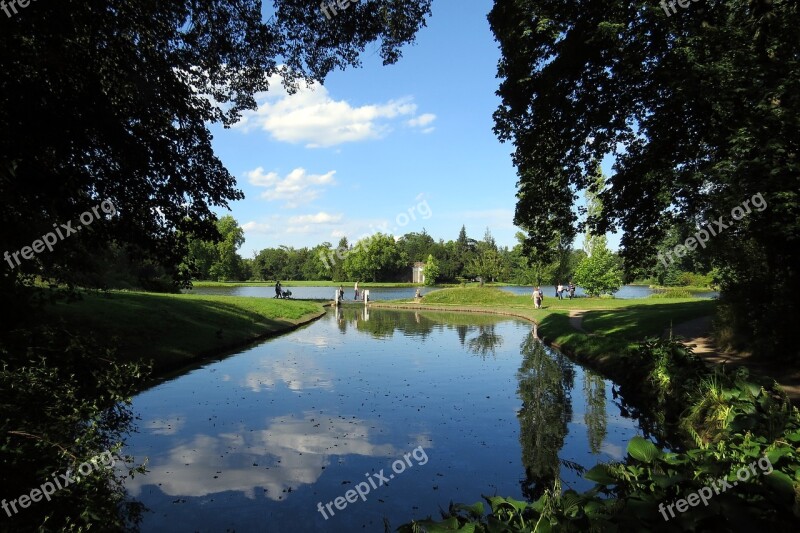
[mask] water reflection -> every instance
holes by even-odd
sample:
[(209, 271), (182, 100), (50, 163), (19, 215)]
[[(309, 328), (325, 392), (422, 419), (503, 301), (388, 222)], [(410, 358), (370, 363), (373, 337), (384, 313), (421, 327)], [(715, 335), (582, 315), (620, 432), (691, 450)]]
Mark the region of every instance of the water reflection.
[(327, 390), (332, 388), (331, 376), (323, 371), (307, 356), (293, 356), (287, 359), (276, 360), (267, 358), (261, 358), (258, 368), (248, 372), (241, 384), (256, 393), (274, 388), (279, 383), (283, 383), (289, 390), (296, 391), (312, 388), (321, 388)]
[[(187, 530), (220, 531), (263, 531), (265, 522), (275, 531), (381, 531), (386, 518), (394, 527), (414, 516), (435, 515), (452, 501), (475, 502), (484, 494), (500, 494), (518, 498), (534, 498), (559, 478), (580, 489), (591, 485), (580, 477), (578, 469), (609, 458), (598, 455), (618, 453), (637, 430), (637, 422), (620, 417), (606, 394), (608, 383), (541, 345), (529, 323), (505, 317), (421, 311), (365, 310), (364, 305), (346, 305), (308, 326), (162, 384), (136, 397), (134, 407), (143, 420), (141, 433), (132, 436), (130, 454), (149, 457), (149, 473), (125, 484), (131, 496), (149, 507), (142, 531)], [(420, 444), (431, 460), (423, 467), (411, 469), (379, 490), (326, 521), (316, 510), (318, 502), (330, 502), (370, 474), (385, 468)]]
[(503, 337), (495, 332), (495, 324), (483, 325), (478, 326), (478, 333), (475, 337), (470, 339), (467, 345), (469, 351), (479, 356), (484, 358), (491, 354), (492, 356), (496, 355), (496, 349), (502, 345)]
[(585, 408), (584, 419), (587, 429), (588, 442), (591, 452), (595, 454), (601, 453), (600, 452), (607, 433), (606, 390), (606, 385), (604, 379), (596, 373), (588, 370), (584, 370), (583, 383), (583, 390), (585, 402)]
[[(242, 426), (238, 431), (209, 435), (195, 435), (188, 441), (173, 447), (150, 464), (148, 469), (161, 480), (158, 485), (162, 492), (170, 496), (199, 497), (227, 491), (239, 492), (249, 499), (254, 499), (261, 494), (272, 500), (282, 500), (288, 490), (315, 483), (329, 464), (332, 455), (355, 455), (373, 457), (394, 457), (398, 452), (391, 444), (370, 444), (370, 423), (363, 420), (322, 417), (313, 413), (305, 413), (299, 421), (291, 414), (275, 417), (268, 421), (265, 429), (255, 431)], [(127, 488), (132, 495), (138, 496), (143, 486), (151, 482), (146, 475), (127, 483)]]
[(549, 352), (532, 332), (524, 338), (520, 348), (523, 359), (517, 375), (519, 395), (523, 405), (518, 414), (520, 429), (520, 443), (522, 450), (522, 462), (525, 469), (525, 478), (522, 482), (522, 491), (528, 499), (536, 499), (559, 478), (560, 464), (558, 453), (564, 445), (564, 441), (568, 431), (567, 425), (572, 419), (571, 391), (574, 382), (575, 372), (572, 363), (562, 354)]

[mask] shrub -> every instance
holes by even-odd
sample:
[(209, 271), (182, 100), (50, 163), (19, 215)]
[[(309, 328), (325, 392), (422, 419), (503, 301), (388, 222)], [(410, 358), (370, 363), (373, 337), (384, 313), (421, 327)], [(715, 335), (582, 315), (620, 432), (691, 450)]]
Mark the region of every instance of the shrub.
[(690, 298), (693, 296), (691, 292), (687, 290), (683, 289), (668, 289), (668, 290), (656, 292), (648, 296), (651, 298), (664, 298), (668, 299), (673, 298)]

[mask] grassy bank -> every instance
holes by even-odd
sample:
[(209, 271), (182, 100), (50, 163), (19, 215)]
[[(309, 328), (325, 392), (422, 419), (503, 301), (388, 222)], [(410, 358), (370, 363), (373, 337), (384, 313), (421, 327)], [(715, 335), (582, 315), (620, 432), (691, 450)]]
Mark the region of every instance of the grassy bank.
[(322, 305), (314, 302), (242, 297), (155, 294), (139, 292), (111, 292), (106, 295), (95, 293), (85, 293), (82, 300), (70, 303), (57, 303), (47, 308), (48, 319), (55, 322), (62, 321), (68, 331), (116, 341), (119, 363), (151, 358), (154, 363), (154, 374), (181, 367), (197, 359), (238, 347), (260, 338), (286, 331), (323, 313)]

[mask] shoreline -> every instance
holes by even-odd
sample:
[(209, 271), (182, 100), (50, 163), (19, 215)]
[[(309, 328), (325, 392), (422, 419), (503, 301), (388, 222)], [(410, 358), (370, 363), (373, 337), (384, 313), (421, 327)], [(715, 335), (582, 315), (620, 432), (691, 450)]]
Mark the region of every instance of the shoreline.
[[(525, 320), (533, 324), (536, 329), (536, 337), (545, 345), (556, 349), (587, 368), (598, 373), (620, 385), (627, 379), (626, 374), (621, 373), (613, 367), (606, 364), (608, 356), (602, 356), (597, 360), (592, 359), (574, 349), (566, 344), (556, 342), (551, 338), (543, 334), (540, 329), (547, 329), (540, 321), (522, 311), (505, 311), (501, 309), (481, 307), (467, 307), (430, 304), (398, 303), (392, 304), (380, 302), (370, 303), (370, 307), (387, 309), (408, 310), (445, 311), (461, 313), (487, 314), (519, 318)], [(576, 329), (574, 333), (588, 338), (590, 334), (582, 332)], [(546, 318), (554, 315), (550, 314)]]
[[(378, 309), (416, 310), (439, 311), (463, 313), (488, 314), (518, 318), (528, 321), (535, 325), (537, 337), (545, 345), (556, 349), (583, 366), (624, 387), (635, 388), (637, 376), (632, 376), (623, 354), (600, 353), (594, 354), (581, 349), (582, 341), (591, 342), (591, 337), (603, 336), (576, 327), (571, 321), (575, 318), (572, 312), (566, 315), (559, 313), (551, 313), (545, 316), (543, 320), (537, 320), (523, 309), (506, 311), (501, 309), (486, 307), (467, 307), (463, 305), (452, 305), (413, 303), (392, 303), (376, 302), (369, 305)], [(785, 385), (772, 375), (763, 372), (767, 365), (740, 363), (750, 371), (752, 375), (769, 379), (778, 383), (794, 405), (800, 404), (800, 387), (793, 387), (791, 382)], [(573, 331), (566, 343), (555, 341), (563, 335), (548, 335), (548, 319), (552, 324), (554, 316), (565, 317)], [(720, 353), (698, 350), (696, 355), (710, 367), (720, 364)], [(699, 338), (684, 338), (685, 344), (694, 345)], [(676, 329), (685, 324), (675, 324)]]
[(296, 320), (284, 319), (277, 321), (277, 328), (248, 338), (238, 339), (230, 343), (196, 355), (185, 361), (178, 363), (164, 365), (158, 368), (154, 366), (153, 371), (137, 394), (145, 391), (160, 384), (181, 376), (190, 371), (199, 368), (211, 362), (223, 360), (247, 348), (294, 331), (314, 322), (326, 314), (330, 304), (326, 304), (321, 311), (310, 313)]
[(152, 364), (152, 370), (143, 383), (145, 387), (154, 382), (172, 377), (214, 359), (221, 359), (250, 345), (292, 331), (318, 319), (326, 313), (325, 302), (298, 301), (229, 296), (199, 295), (184, 295), (138, 292), (114, 292), (106, 293), (84, 292), (79, 300), (68, 302), (55, 302), (44, 309), (43, 320), (78, 335), (106, 339), (109, 348), (114, 350), (113, 360), (117, 363), (139, 363)]

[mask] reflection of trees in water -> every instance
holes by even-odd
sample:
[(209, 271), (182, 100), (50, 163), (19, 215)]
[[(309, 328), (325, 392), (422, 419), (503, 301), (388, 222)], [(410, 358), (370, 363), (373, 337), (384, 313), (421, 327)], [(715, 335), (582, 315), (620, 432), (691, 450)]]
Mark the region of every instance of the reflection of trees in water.
[[(460, 344), (466, 347), (469, 351), (484, 357), (490, 353), (494, 355), (503, 342), (503, 337), (495, 333), (496, 324), (504, 320), (493, 317), (442, 312), (426, 312), (373, 308), (365, 315), (363, 306), (344, 306), (334, 312), (339, 330), (346, 333), (348, 326), (356, 327), (358, 331), (368, 333), (376, 338), (389, 338), (397, 331), (407, 336), (425, 339), (435, 330), (456, 330)], [(477, 336), (467, 341), (467, 337), (473, 332), (477, 332)]]
[[(367, 333), (376, 338), (389, 338), (397, 331), (406, 336), (425, 339), (435, 330), (456, 330), (461, 345), (471, 352), (484, 358), (489, 355), (494, 355), (503, 342), (503, 337), (496, 333), (496, 324), (502, 320), (495, 317), (482, 317), (478, 315), (461, 315), (453, 313), (430, 313), (374, 308), (366, 316), (362, 306), (343, 306), (335, 310), (335, 319), (340, 332), (345, 333), (349, 327), (355, 327), (358, 331)], [(477, 333), (474, 337), (467, 339), (473, 333)]]
[(495, 333), (495, 324), (481, 325), (478, 328), (478, 335), (467, 342), (467, 349), (471, 352), (484, 358), (491, 353), (493, 357), (496, 353), (496, 349), (502, 345), (503, 339), (499, 334)]
[(466, 336), (470, 328), (466, 325), (457, 325), (456, 328), (461, 346), (465, 345)]
[(587, 429), (587, 433), (590, 449), (593, 454), (598, 454), (600, 451), (607, 432), (606, 394), (605, 383), (602, 377), (588, 370), (584, 370), (583, 389), (585, 400), (585, 408), (584, 419)]
[(559, 475), (560, 463), (558, 453), (563, 446), (568, 430), (567, 425), (572, 416), (571, 395), (575, 374), (573, 366), (564, 355), (556, 352), (551, 353), (531, 334), (524, 339), (520, 348), (523, 358), (517, 377), (519, 382), (518, 393), (522, 402), (522, 407), (518, 413), (520, 425), (520, 442), (522, 450), (522, 460), (526, 473), (526, 479), (521, 482), (523, 494), (530, 499), (537, 499), (546, 488), (551, 487)]
[(424, 339), (431, 333), (437, 323), (415, 312), (402, 312), (393, 310), (373, 309), (369, 310), (369, 320), (364, 320), (363, 307), (359, 306), (351, 308), (343, 308), (342, 312), (346, 322), (351, 322), (359, 331), (367, 333), (376, 338), (384, 338), (391, 337), (396, 330), (408, 336), (420, 337)]

